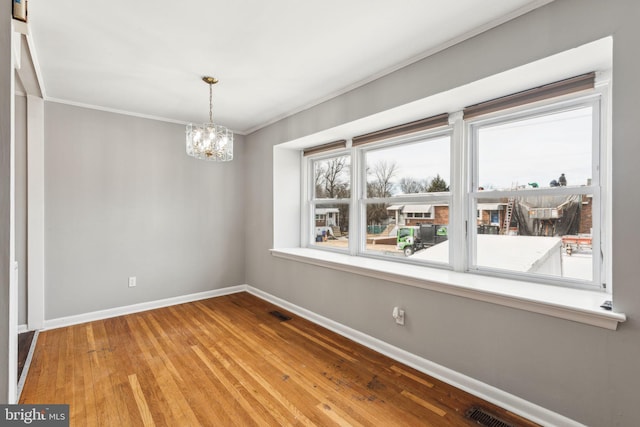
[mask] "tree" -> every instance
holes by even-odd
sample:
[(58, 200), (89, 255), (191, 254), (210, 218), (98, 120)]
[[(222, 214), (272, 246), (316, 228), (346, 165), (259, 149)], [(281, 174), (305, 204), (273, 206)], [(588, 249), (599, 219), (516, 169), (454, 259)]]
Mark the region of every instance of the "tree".
[(320, 163), (316, 163), (315, 166), (314, 175), (315, 197), (324, 197), (324, 182), (325, 168)]
[(445, 180), (441, 178), (439, 174), (437, 174), (435, 178), (433, 178), (427, 189), (427, 192), (445, 192), (449, 191), (449, 187)]
[(346, 162), (347, 158), (343, 156), (330, 159), (325, 165), (326, 167), (323, 172), (323, 176), (325, 195), (328, 198), (335, 198), (340, 196), (344, 196), (345, 192), (348, 191), (348, 182), (344, 180)]
[(421, 192), (421, 187), (419, 182), (413, 178), (409, 177), (403, 177), (399, 182), (400, 188), (402, 193), (404, 194), (417, 193)]
[[(341, 198), (345, 199), (350, 197), (350, 180), (349, 167), (346, 156), (340, 156), (321, 161), (314, 162), (314, 176), (315, 198)], [(349, 209), (349, 204), (336, 204), (338, 205), (326, 207), (338, 207), (339, 223), (341, 227), (342, 231), (348, 231)]]
[(368, 197), (389, 197), (393, 195), (393, 185), (392, 180), (397, 171), (397, 162), (387, 162), (382, 160), (373, 165), (372, 169), (367, 170), (368, 174), (373, 175), (373, 180), (367, 182), (367, 189)]
[(314, 171), (314, 176), (315, 196), (318, 198), (346, 198), (350, 197), (350, 179), (348, 169), (347, 158), (343, 156), (321, 161), (315, 162)]
[[(393, 196), (393, 184), (392, 180), (396, 173), (397, 169), (397, 162), (387, 162), (383, 160), (375, 164), (371, 169), (367, 169), (368, 175), (372, 175), (373, 179), (367, 181), (367, 196), (371, 198), (376, 197), (383, 198)], [(380, 224), (389, 217), (386, 208), (389, 205), (385, 203), (378, 203), (367, 205), (367, 222), (370, 224)]]
[(414, 178), (410, 177), (404, 177), (399, 181), (400, 189), (403, 194), (420, 193), (425, 192), (427, 187), (428, 181), (426, 180), (419, 181)]

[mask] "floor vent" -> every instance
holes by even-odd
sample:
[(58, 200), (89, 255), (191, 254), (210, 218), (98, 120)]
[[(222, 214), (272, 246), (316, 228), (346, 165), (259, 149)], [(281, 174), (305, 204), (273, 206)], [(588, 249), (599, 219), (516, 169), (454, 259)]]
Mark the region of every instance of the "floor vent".
[(470, 419), (477, 422), (477, 424), (484, 426), (491, 427), (513, 427), (512, 425), (501, 420), (495, 416), (487, 412), (480, 408), (476, 407), (472, 407), (466, 412), (465, 416)]
[(272, 311), (268, 313), (277, 318), (281, 321), (287, 321), (292, 319), (292, 318), (279, 312), (280, 311)]

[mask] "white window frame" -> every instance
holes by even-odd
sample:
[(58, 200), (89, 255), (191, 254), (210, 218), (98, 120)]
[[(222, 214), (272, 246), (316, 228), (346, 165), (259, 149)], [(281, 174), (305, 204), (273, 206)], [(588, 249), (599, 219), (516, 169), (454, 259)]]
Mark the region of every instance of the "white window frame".
[[(354, 194), (353, 156), (350, 149), (338, 149), (304, 157), (302, 167), (304, 180), (306, 181), (305, 190), (303, 193), (305, 208), (301, 210), (303, 215), (302, 222), (302, 246), (311, 247), (315, 249), (325, 250), (340, 253), (350, 253), (350, 247), (352, 243), (351, 232), (351, 227), (349, 226), (350, 233), (349, 240), (349, 248), (344, 249), (319, 245), (315, 245), (315, 221), (316, 219), (315, 208), (320, 207), (340, 204), (349, 205), (349, 222), (351, 225), (353, 193)], [(351, 198), (315, 198), (315, 189), (314, 163), (320, 161), (343, 156), (349, 157), (351, 174), (349, 173)]]
[[(306, 179), (304, 205), (302, 212), (303, 235), (302, 247), (317, 249), (394, 262), (439, 267), (467, 274), (479, 274), (531, 282), (589, 289), (602, 289), (607, 281), (607, 258), (606, 243), (601, 237), (607, 229), (604, 212), (607, 204), (603, 194), (607, 194), (607, 164), (608, 136), (606, 132), (608, 92), (608, 85), (604, 84), (587, 93), (569, 95), (465, 120), (460, 112), (450, 114), (450, 125), (409, 135), (395, 137), (379, 142), (352, 147), (349, 139), (346, 148), (303, 157), (302, 164), (303, 175)], [(587, 283), (577, 280), (486, 268), (473, 265), (478, 214), (477, 201), (485, 197), (506, 197), (516, 192), (492, 190), (488, 192), (470, 191), (477, 187), (477, 155), (475, 137), (477, 130), (486, 125), (524, 119), (588, 105), (592, 106), (594, 115), (593, 126), (594, 137), (592, 186), (588, 187), (518, 190), (516, 195), (557, 193), (592, 195), (594, 199), (592, 216), (593, 236), (593, 282)], [(376, 203), (397, 204), (408, 203), (431, 204), (446, 203), (449, 207), (449, 262), (445, 264), (414, 260), (402, 257), (394, 258), (366, 250), (366, 213), (367, 205)], [(368, 198), (366, 192), (367, 179), (365, 161), (367, 151), (450, 135), (450, 192), (396, 196), (385, 198)], [(350, 156), (351, 180), (351, 199), (314, 199), (313, 163), (338, 156)], [(336, 204), (349, 204), (349, 245), (345, 249), (315, 245), (315, 208)]]
[[(594, 289), (606, 288), (606, 272), (603, 260), (605, 253), (601, 237), (606, 227), (603, 223), (603, 198), (609, 191), (600, 191), (606, 183), (606, 136), (605, 131), (606, 115), (601, 103), (606, 102), (602, 92), (607, 89), (602, 87), (587, 94), (568, 96), (559, 99), (554, 99), (510, 110), (497, 112), (483, 117), (465, 121), (470, 164), (468, 171), (469, 188), (467, 206), (468, 223), (472, 224), (471, 218), (477, 218), (477, 201), (485, 197), (498, 198), (507, 198), (511, 196), (575, 194), (576, 195), (593, 196), (592, 227), (592, 281), (588, 282), (575, 279), (554, 277), (489, 268), (475, 265), (477, 228), (470, 227), (466, 246), (467, 262), (467, 272), (571, 287)], [(478, 131), (483, 127), (543, 116), (582, 107), (592, 107), (592, 181), (590, 186), (578, 186), (532, 189), (478, 191)]]
[[(419, 261), (402, 257), (394, 258), (366, 250), (366, 213), (368, 204), (378, 204), (382, 203), (390, 205), (408, 203), (432, 205), (446, 203), (449, 207), (449, 219), (452, 214), (452, 191), (435, 193), (422, 193), (382, 198), (367, 198), (366, 187), (367, 180), (365, 159), (368, 152), (390, 147), (449, 136), (450, 171), (453, 171), (454, 164), (453, 151), (454, 138), (451, 126), (446, 126), (408, 135), (396, 137), (375, 143), (367, 144), (354, 149), (354, 155), (357, 159), (358, 186), (359, 190), (357, 203), (358, 221), (357, 227), (359, 232), (356, 250), (357, 255), (403, 263), (425, 265), (431, 265), (444, 268), (451, 268), (451, 263), (453, 252), (453, 245), (450, 246), (449, 255), (449, 262), (445, 264), (436, 262)], [(451, 230), (451, 220), (449, 222), (448, 230)], [(448, 231), (448, 239), (452, 238)], [(452, 188), (450, 183), (449, 188)]]

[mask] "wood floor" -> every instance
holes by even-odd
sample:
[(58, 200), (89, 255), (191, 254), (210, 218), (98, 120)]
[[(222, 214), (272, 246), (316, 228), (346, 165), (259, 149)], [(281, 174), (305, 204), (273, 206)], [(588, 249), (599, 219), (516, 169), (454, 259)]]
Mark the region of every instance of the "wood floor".
[[(530, 426), (534, 424), (432, 378), (246, 293), (240, 293), (186, 304), (42, 332), (39, 337), (20, 403), (44, 404), (65, 403), (70, 405), (71, 426), (265, 426), (280, 425), (329, 426), (468, 426), (479, 425), (463, 416), (471, 406), (481, 407), (513, 426)], [(284, 322), (268, 312), (275, 310), (293, 318)]]

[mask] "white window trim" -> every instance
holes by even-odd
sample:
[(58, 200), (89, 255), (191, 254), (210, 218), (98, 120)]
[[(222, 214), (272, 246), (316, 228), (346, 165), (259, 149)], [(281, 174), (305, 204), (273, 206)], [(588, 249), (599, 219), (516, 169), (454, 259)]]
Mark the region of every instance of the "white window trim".
[(347, 254), (308, 248), (270, 249), (273, 256), (284, 259), (342, 271), (405, 285), (523, 310), (612, 330), (617, 329), (617, 324), (626, 321), (626, 314), (603, 310), (600, 306), (609, 297), (605, 292), (570, 288), (476, 274), (462, 273), (444, 269), (407, 264), (367, 257), (354, 257)]
[[(358, 238), (356, 249), (356, 255), (384, 260), (389, 258), (371, 251), (367, 251), (364, 236), (366, 232), (366, 210), (368, 204), (386, 203), (391, 204), (416, 203), (431, 204), (446, 203), (451, 209), (453, 193), (447, 192), (403, 195), (383, 198), (368, 198), (366, 192), (366, 166), (354, 168), (360, 175), (358, 180), (359, 186), (356, 203), (359, 217)], [(352, 157), (357, 158), (358, 166), (364, 165), (367, 152), (383, 148), (435, 139), (448, 136), (450, 149), (450, 170), (453, 170), (453, 151), (454, 137), (451, 125), (438, 128), (430, 129), (410, 135), (399, 136), (375, 143), (368, 144), (358, 149), (354, 149)], [(420, 261), (419, 264), (439, 266), (450, 269), (453, 252), (450, 246), (449, 262), (445, 264), (434, 262), (428, 262)], [(394, 261), (401, 263), (416, 263), (416, 261), (402, 259)]]
[[(334, 251), (340, 253), (352, 253), (353, 238), (349, 237), (349, 248), (345, 249), (326, 247), (315, 245), (315, 209), (322, 206), (341, 204), (349, 206), (349, 222), (353, 223), (352, 213), (353, 205), (353, 171), (350, 176), (350, 185), (352, 197), (341, 199), (336, 199), (324, 198), (318, 199), (314, 198), (315, 192), (314, 181), (311, 177), (313, 173), (311, 165), (314, 161), (332, 158), (342, 156), (348, 156), (350, 159), (350, 171), (354, 170), (354, 157), (351, 148), (349, 147), (330, 151), (301, 158), (302, 164), (303, 187), (302, 196), (301, 222), (303, 225), (301, 231), (301, 247), (322, 248), (321, 250)], [(350, 141), (346, 144), (350, 146)]]
[[(350, 213), (356, 205), (355, 217), (350, 215), (349, 246), (344, 249), (315, 245), (315, 237), (308, 233), (301, 246), (385, 260), (391, 260), (388, 256), (366, 250), (366, 210), (368, 204), (381, 203), (447, 203), (449, 207), (449, 257), (446, 263), (420, 261), (399, 258), (392, 261), (404, 264), (415, 264), (448, 268), (460, 273), (481, 274), (530, 282), (597, 290), (607, 281), (601, 270), (600, 251), (594, 251), (593, 282), (511, 271), (475, 265), (475, 252), (476, 230), (474, 226), (477, 216), (476, 201), (483, 196), (502, 197), (547, 194), (594, 194), (594, 205), (601, 206), (600, 201), (600, 185), (607, 185), (598, 178), (609, 170), (603, 157), (606, 153), (603, 148), (606, 136), (603, 132), (606, 120), (600, 105), (607, 104), (603, 94), (607, 87), (606, 83), (593, 90), (579, 95), (571, 94), (496, 112), (479, 118), (464, 120), (461, 111), (450, 114), (448, 126), (424, 131), (408, 136), (401, 136), (355, 148), (346, 148), (303, 158), (302, 168), (307, 170), (305, 188), (310, 196), (314, 193), (311, 166), (315, 161), (345, 155), (350, 157), (351, 171), (351, 196)], [(474, 191), (477, 171), (472, 166), (478, 155), (474, 148), (475, 129), (487, 124), (506, 122), (515, 118), (522, 119), (586, 105), (592, 106), (594, 111), (594, 157), (598, 157), (598, 164), (594, 166), (592, 187), (568, 187), (564, 188), (487, 191)], [(368, 198), (366, 192), (367, 175), (364, 165), (366, 153), (380, 149), (449, 135), (450, 141), (450, 185), (453, 192), (394, 196), (385, 198)], [(307, 213), (319, 206), (338, 203), (349, 203), (348, 199), (314, 199), (310, 197), (304, 201)], [(601, 226), (594, 227), (594, 247), (602, 248), (600, 242)], [(600, 224), (600, 210), (593, 214), (594, 224)], [(303, 216), (303, 222), (313, 222), (313, 215)], [(611, 293), (609, 287), (606, 292)]]
[[(477, 200), (483, 197), (502, 197), (550, 194), (583, 195), (594, 195), (594, 205), (601, 208), (593, 213), (593, 238), (593, 247), (601, 249), (593, 252), (593, 280), (590, 284), (578, 280), (538, 277), (529, 280), (563, 286), (599, 290), (607, 282), (601, 255), (601, 251), (607, 253), (601, 243), (601, 237), (604, 225), (602, 218), (603, 207), (607, 201), (601, 198), (601, 188), (606, 188), (605, 193), (610, 193), (605, 177), (610, 168), (607, 164), (605, 145), (607, 146), (606, 124), (607, 118), (605, 110), (608, 83), (600, 81), (600, 86), (585, 94), (579, 95), (572, 94), (521, 106), (507, 111), (501, 111), (463, 122), (466, 128), (467, 142), (471, 151), (470, 161), (476, 161), (478, 154), (475, 150), (476, 129), (487, 123), (495, 124), (515, 119), (523, 119), (576, 107), (589, 106), (593, 107), (593, 156), (597, 156), (598, 162), (593, 164), (592, 176), (593, 181), (591, 187), (568, 187), (549, 189), (537, 189), (486, 191), (477, 191), (477, 168), (468, 168), (469, 173), (473, 172), (476, 176), (468, 176), (469, 188), (474, 189), (467, 194), (468, 204), (467, 213), (470, 225), (475, 216)], [(476, 230), (473, 226), (469, 231), (468, 246), (464, 246), (467, 253), (467, 271), (474, 274), (487, 274), (493, 276), (503, 276), (526, 281), (530, 274), (513, 272), (474, 265), (475, 253)], [(611, 289), (603, 288), (607, 293), (611, 294)]]

